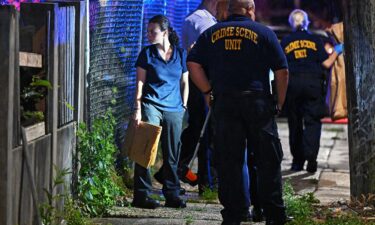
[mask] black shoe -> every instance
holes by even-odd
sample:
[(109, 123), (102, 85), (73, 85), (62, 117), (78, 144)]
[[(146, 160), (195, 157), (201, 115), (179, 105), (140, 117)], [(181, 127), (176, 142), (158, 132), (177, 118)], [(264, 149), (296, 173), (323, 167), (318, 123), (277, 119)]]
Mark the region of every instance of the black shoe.
[(317, 170), (317, 161), (315, 160), (311, 160), (310, 162), (309, 160), (306, 168), (306, 171), (310, 173), (315, 173)]
[(163, 185), (163, 183), (164, 179), (161, 171), (160, 170), (154, 174), (154, 177), (157, 182)]
[(242, 222), (232, 221), (228, 221), (224, 220), (221, 224), (222, 225), (240, 225), (241, 223)]
[(186, 189), (185, 189), (181, 187), (179, 193), (179, 195), (185, 195), (186, 193)]
[[(154, 177), (157, 182), (163, 185), (163, 180), (164, 180), (162, 176), (162, 172), (160, 170), (154, 174)], [(186, 190), (184, 188), (180, 188), (179, 196), (180, 195), (184, 195), (186, 194)]]
[(241, 222), (251, 222), (252, 221), (252, 217), (250, 213), (248, 213), (246, 214), (241, 216)]
[(287, 223), (292, 221), (293, 219), (293, 217), (286, 216), (283, 220), (277, 220), (267, 219), (266, 221), (266, 225), (283, 225)]
[(304, 170), (303, 169), (303, 164), (299, 163), (295, 163), (293, 162), (290, 170), (292, 171), (296, 171), (296, 172)]
[(264, 219), (263, 210), (260, 208), (254, 208), (251, 210), (252, 220), (254, 222), (259, 222), (264, 221)]
[(176, 198), (166, 199), (165, 205), (164, 205), (165, 207), (176, 208), (186, 208), (186, 202), (182, 199), (178, 197), (174, 197)]
[(142, 200), (134, 199), (132, 203), (130, 204), (134, 207), (148, 209), (154, 209), (158, 207), (160, 207), (160, 202), (149, 197), (146, 197), (146, 198)]

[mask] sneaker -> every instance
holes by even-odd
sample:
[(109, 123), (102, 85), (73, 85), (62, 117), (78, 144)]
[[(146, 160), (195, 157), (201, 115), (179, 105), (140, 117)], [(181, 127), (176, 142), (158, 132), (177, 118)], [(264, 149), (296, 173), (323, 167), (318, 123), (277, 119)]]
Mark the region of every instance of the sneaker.
[(158, 207), (160, 207), (160, 202), (149, 197), (145, 197), (147, 198), (141, 200), (134, 198), (132, 203), (130, 204), (134, 207), (148, 209), (154, 209)]
[(164, 206), (166, 207), (173, 208), (185, 208), (187, 207), (186, 202), (182, 199), (178, 197), (173, 197), (175, 198), (167, 198)]

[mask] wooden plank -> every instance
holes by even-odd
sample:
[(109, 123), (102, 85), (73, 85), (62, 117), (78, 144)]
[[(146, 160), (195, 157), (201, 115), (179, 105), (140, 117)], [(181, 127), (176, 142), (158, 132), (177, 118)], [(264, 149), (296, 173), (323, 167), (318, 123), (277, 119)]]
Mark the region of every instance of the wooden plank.
[(22, 168), (22, 148), (21, 146), (12, 150), (12, 174), (11, 172), (12, 180), (12, 195), (11, 193), (12, 201), (12, 218), (13, 224), (20, 224), (19, 222), (20, 208), (21, 188)]
[[(28, 176), (27, 168), (24, 161), (25, 159), (26, 158), (22, 157), (22, 162), (24, 163), (22, 167), (22, 176), (20, 182), (21, 182), (21, 186), (20, 201), (19, 217), (20, 219), (18, 224), (21, 225), (29, 225), (31, 222), (33, 218), (33, 214), (34, 208), (32, 200), (31, 190), (30, 188), (32, 184), (31, 185), (30, 179)], [(35, 163), (34, 159), (35, 151), (35, 142), (32, 142), (28, 144), (27, 143), (26, 150), (28, 153), (30, 160), (30, 164), (32, 168), (34, 167)]]
[[(53, 89), (48, 91), (47, 98), (46, 127), (46, 132), (48, 133), (52, 131), (52, 118), (54, 114), (53, 111), (54, 104), (57, 104), (57, 99), (54, 99), (53, 93), (58, 90), (57, 82), (54, 86), (53, 74), (57, 74), (55, 60), (59, 60), (54, 55), (57, 50), (54, 46), (58, 44), (55, 41), (58, 35), (54, 28), (55, 26), (54, 22), (51, 23), (51, 18), (54, 18), (57, 8), (57, 4), (49, 3), (36, 4), (34, 3), (21, 3), (20, 13), (21, 19), (23, 22), (20, 28), (22, 30), (26, 28), (32, 32), (30, 36), (34, 38), (30, 46), (23, 46), (20, 50), (32, 52), (33, 47), (39, 53), (44, 50), (43, 54), (43, 66), (47, 75), (46, 79), (49, 80), (53, 87)], [(22, 34), (20, 41), (21, 43), (28, 42), (28, 40), (24, 40)], [(44, 33), (44, 38), (42, 37)]]
[(28, 142), (36, 139), (44, 135), (45, 135), (45, 122), (42, 122), (35, 124), (31, 126), (25, 128), (26, 132), (26, 138), (28, 141)]
[[(61, 170), (62, 169), (67, 169), (72, 172), (73, 166), (73, 152), (75, 149), (76, 138), (74, 130), (75, 130), (75, 124), (74, 122), (66, 125), (58, 129), (57, 134), (57, 147), (58, 145), (57, 154), (58, 154), (56, 158), (57, 160), (55, 165)], [(56, 191), (56, 193), (60, 193), (69, 192), (69, 190), (64, 190), (64, 186), (60, 186)], [(72, 179), (72, 175), (70, 174), (64, 178), (67, 184), (71, 184)], [(59, 208), (63, 206), (63, 202), (61, 201), (57, 203)]]
[[(58, 8), (56, 3), (44, 3), (40, 4), (30, 3), (21, 3), (21, 16), (24, 26), (33, 26), (40, 29), (42, 26), (46, 26), (46, 36), (44, 64), (45, 70), (47, 74), (47, 80), (49, 80), (52, 85), (52, 90), (48, 91), (47, 100), (46, 132), (51, 134), (51, 165), (56, 164), (57, 135), (58, 115), (58, 65), (58, 39), (59, 33), (57, 29), (56, 18), (58, 15)], [(55, 173), (51, 167), (50, 181), (52, 181)]]
[(0, 224), (5, 225), (13, 225), (12, 216), (12, 204), (11, 197), (12, 189), (11, 191), (12, 178), (10, 174), (12, 170), (12, 156), (11, 151), (13, 144), (13, 138), (14, 100), (14, 77), (18, 75), (14, 65), (18, 56), (14, 52), (18, 51), (16, 41), (16, 32), (18, 20), (18, 15), (13, 6), (0, 6), (0, 67), (1, 74), (0, 75), (0, 95), (2, 99), (0, 102), (0, 177)]
[(42, 55), (40, 54), (25, 52), (19, 52), (19, 65), (22, 66), (27, 67), (42, 68)]
[(19, 59), (18, 55), (19, 49), (19, 15), (18, 11), (16, 15), (17, 17), (17, 21), (15, 25), (14, 38), (15, 43), (14, 44), (14, 51), (13, 51), (15, 55), (14, 63), (13, 68), (14, 66), (14, 74), (16, 74), (14, 77), (14, 85), (13, 94), (14, 92), (13, 101), (13, 105), (14, 103), (13, 110), (13, 148), (20, 146), (21, 142), (21, 138), (20, 136), (21, 132), (20, 127), (21, 122), (19, 121), (21, 120), (20, 111), (20, 74)]
[[(75, 149), (76, 137), (74, 130), (75, 130), (76, 123), (72, 122), (58, 129), (58, 135), (57, 144), (58, 148), (57, 150), (58, 154), (57, 158), (58, 160), (56, 164), (60, 169), (67, 169), (72, 170), (73, 154), (72, 154)], [(70, 176), (68, 176), (66, 181), (70, 183)]]
[[(74, 121), (84, 121), (86, 115), (85, 110), (87, 110), (86, 103), (86, 96), (85, 98), (87, 92), (86, 87), (86, 77), (88, 72), (86, 70), (86, 60), (85, 53), (88, 47), (86, 40), (88, 33), (86, 32), (87, 18), (86, 8), (85, 1), (59, 1), (59, 6), (73, 6), (75, 9), (75, 16), (69, 19), (74, 19), (75, 28), (74, 37), (74, 46), (70, 47), (74, 55), (74, 61), (72, 61), (74, 68), (74, 91), (72, 92), (74, 100), (73, 99), (74, 104), (73, 106), (75, 110), (74, 113)], [(55, 2), (57, 1), (50, 0), (47, 2)]]
[[(41, 138), (35, 140), (35, 148), (34, 157), (35, 161), (34, 172), (34, 178), (36, 186), (37, 194), (37, 200), (39, 204), (49, 201), (48, 200), (47, 196), (44, 190), (48, 190), (51, 194), (51, 190), (50, 183), (52, 182), (50, 179), (52, 171), (51, 154), (51, 135), (46, 135)], [(33, 221), (37, 221), (37, 214), (34, 210), (33, 217)]]
[[(13, 221), (18, 221), (14, 224), (37, 224), (37, 210), (32, 201), (30, 178), (27, 173), (25, 163), (22, 152), (22, 148), (20, 147), (14, 149), (12, 154), (14, 159), (13, 163), (14, 167), (13, 176), (14, 177), (12, 186), (13, 190), (12, 199), (14, 203), (13, 208)], [(51, 135), (46, 135), (38, 139), (27, 143), (27, 150), (32, 168), (32, 178), (36, 185), (38, 205), (43, 202), (47, 201), (47, 197), (44, 189), (50, 191), (51, 156)]]

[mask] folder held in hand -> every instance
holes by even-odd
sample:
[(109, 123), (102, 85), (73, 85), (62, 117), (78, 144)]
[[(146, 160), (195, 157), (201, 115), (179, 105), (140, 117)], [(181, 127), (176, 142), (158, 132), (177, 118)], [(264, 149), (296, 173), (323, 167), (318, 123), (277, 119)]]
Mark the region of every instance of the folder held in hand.
[(122, 150), (122, 154), (128, 156), (132, 160), (142, 166), (148, 168), (153, 165), (154, 165), (157, 153), (158, 145), (162, 129), (162, 126), (153, 125), (149, 123), (141, 121), (138, 127), (135, 126), (133, 120), (131, 120), (128, 125), (128, 127), (125, 136), (125, 141)]

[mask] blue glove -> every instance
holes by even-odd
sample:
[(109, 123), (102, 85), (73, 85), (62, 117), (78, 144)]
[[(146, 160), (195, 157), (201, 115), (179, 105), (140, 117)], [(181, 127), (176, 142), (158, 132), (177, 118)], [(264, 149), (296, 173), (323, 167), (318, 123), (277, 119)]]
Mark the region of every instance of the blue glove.
[(342, 53), (343, 51), (343, 49), (344, 45), (342, 44), (338, 44), (334, 46), (334, 49), (335, 51), (338, 55)]

